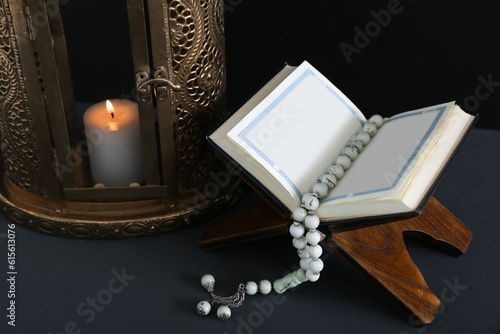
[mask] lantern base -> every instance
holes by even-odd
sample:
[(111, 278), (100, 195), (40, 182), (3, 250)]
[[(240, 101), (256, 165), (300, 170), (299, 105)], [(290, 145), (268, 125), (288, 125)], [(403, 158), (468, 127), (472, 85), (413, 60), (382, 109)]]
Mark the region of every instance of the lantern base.
[(73, 238), (105, 239), (147, 236), (172, 232), (207, 219), (228, 208), (241, 198), (244, 190), (238, 179), (233, 180), (231, 184), (221, 190), (217, 196), (209, 198), (197, 195), (174, 200), (163, 198), (136, 201), (107, 203), (93, 202), (49, 201), (45, 198), (26, 191), (15, 186), (2, 174), (0, 181), (0, 208), (6, 217), (18, 224), (35, 231), (58, 236)]

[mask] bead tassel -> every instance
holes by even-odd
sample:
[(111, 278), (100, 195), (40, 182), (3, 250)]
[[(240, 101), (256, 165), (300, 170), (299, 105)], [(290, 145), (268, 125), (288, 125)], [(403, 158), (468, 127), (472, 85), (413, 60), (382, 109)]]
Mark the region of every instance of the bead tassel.
[(215, 281), (212, 275), (204, 275), (201, 281), (202, 285), (212, 294), (212, 301), (201, 301), (197, 306), (198, 314), (205, 315), (209, 313), (213, 304), (222, 304), (217, 311), (217, 316), (222, 320), (227, 320), (231, 314), (230, 307), (239, 307), (244, 300), (245, 294), (252, 295), (258, 293), (267, 294), (274, 290), (278, 295), (307, 281), (314, 282), (318, 280), (325, 265), (320, 258), (323, 251), (319, 243), (324, 235), (317, 230), (321, 219), (313, 212), (320, 206), (320, 199), (326, 197), (329, 191), (333, 189), (351, 166), (352, 162), (362, 151), (386, 120), (379, 115), (374, 115), (360, 127), (357, 134), (353, 136), (334, 160), (332, 165), (328, 166), (323, 174), (318, 177), (318, 181), (311, 186), (310, 193), (302, 195), (302, 205), (294, 210), (292, 214), (293, 222), (288, 230), (293, 238), (292, 242), (300, 259), (300, 269), (276, 280), (272, 284), (267, 280), (260, 281), (258, 285), (252, 281), (240, 285), (236, 294), (228, 297), (217, 297), (213, 292)]

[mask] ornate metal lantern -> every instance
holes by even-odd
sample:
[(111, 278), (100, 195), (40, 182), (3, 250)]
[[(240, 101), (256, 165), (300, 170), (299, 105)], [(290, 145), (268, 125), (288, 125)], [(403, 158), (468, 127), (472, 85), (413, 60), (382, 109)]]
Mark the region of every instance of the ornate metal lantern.
[[(205, 135), (225, 115), (225, 68), (222, 0), (127, 0), (134, 67), (137, 88), (144, 175), (144, 183), (135, 186), (95, 187), (90, 174), (89, 159), (84, 144), (89, 141), (77, 119), (61, 18), (56, 1), (20, 0), (0, 0), (0, 128), (3, 168), (0, 183), (0, 200), (4, 213), (15, 222), (38, 231), (67, 237), (108, 238), (144, 235), (168, 232), (215, 213), (233, 203), (239, 194), (236, 180), (218, 161), (206, 144)], [(223, 184), (215, 182), (210, 176), (225, 175)]]

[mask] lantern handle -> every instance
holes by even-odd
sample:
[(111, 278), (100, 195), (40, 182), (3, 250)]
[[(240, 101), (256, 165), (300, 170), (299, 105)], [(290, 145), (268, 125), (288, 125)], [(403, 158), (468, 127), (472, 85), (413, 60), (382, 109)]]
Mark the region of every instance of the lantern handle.
[(167, 95), (167, 86), (169, 86), (175, 91), (180, 91), (181, 86), (172, 82), (166, 78), (166, 71), (163, 66), (159, 66), (156, 70), (153, 78), (149, 78), (149, 75), (145, 72), (141, 72), (136, 75), (136, 79), (138, 84), (137, 90), (138, 94), (138, 101), (144, 103), (148, 103), (151, 99), (151, 85), (154, 85), (155, 93), (156, 98), (161, 101), (166, 99)]

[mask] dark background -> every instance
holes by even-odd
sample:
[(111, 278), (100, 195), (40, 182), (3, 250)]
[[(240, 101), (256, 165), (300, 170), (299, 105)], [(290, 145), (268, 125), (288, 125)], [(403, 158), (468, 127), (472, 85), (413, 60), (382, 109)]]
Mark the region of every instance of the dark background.
[[(388, 116), (400, 112), (454, 100), (470, 113), (481, 113), (477, 127), (500, 128), (500, 42), (499, 6), (497, 1), (465, 0), (460, 1), (412, 0), (401, 0), (396, 14), (392, 14), (389, 23), (377, 30), (369, 21), (375, 21), (374, 14), (387, 9), (393, 1), (333, 1), (321, 0), (300, 1), (226, 0), (225, 18), (228, 95), (228, 109), (235, 109), (271, 77), (286, 61), (296, 66), (306, 59), (330, 79), (339, 88), (367, 115), (378, 113)], [(134, 81), (125, 1), (73, 0), (61, 5), (77, 102), (97, 102), (110, 97), (115, 98), (133, 96)], [(367, 25), (373, 29), (365, 45), (355, 44), (356, 26), (364, 32)], [(348, 62), (340, 46), (343, 41), (357, 48), (357, 53), (352, 53)], [(498, 83), (499, 87), (479, 88), (481, 78)]]
[[(79, 325), (79, 334), (194, 333), (364, 333), (413, 334), (498, 333), (500, 322), (498, 317), (500, 261), (498, 190), (500, 186), (498, 175), (499, 150), (500, 131), (474, 128), (444, 176), (435, 194), (437, 199), (472, 230), (474, 236), (467, 253), (457, 258), (412, 239), (406, 239), (409, 252), (432, 290), (444, 303), (431, 326), (417, 328), (356, 271), (337, 255), (329, 256), (319, 281), (286, 294), (286, 301), (274, 307), (258, 326), (248, 327), (249, 318), (259, 311), (255, 303), (267, 303), (270, 297), (259, 295), (249, 299), (223, 324), (212, 314), (204, 318), (195, 314), (195, 305), (208, 296), (198, 282), (204, 273), (212, 273), (218, 282), (217, 293), (231, 295), (238, 283), (265, 278), (273, 280), (298, 262), (288, 235), (207, 252), (196, 243), (214, 222), (231, 216), (254, 201), (256, 194), (250, 194), (234, 208), (211, 220), (181, 231), (160, 236), (119, 240), (72, 240), (38, 233), (16, 225), (16, 283), (17, 327), (7, 326), (6, 266), (8, 220), (0, 214), (0, 258), (4, 266), (0, 283), (1, 333), (70, 333), (64, 328), (73, 321)], [(348, 63), (339, 47), (340, 42), (353, 43), (355, 26), (362, 28), (373, 19), (369, 11), (387, 9), (387, 1), (334, 1), (284, 2), (256, 0), (234, 0), (226, 12), (226, 29), (229, 106), (234, 108), (278, 70), (285, 60), (297, 65), (305, 58), (328, 77), (368, 115), (377, 112), (387, 115), (454, 99), (461, 104), (475, 94), (479, 77), (500, 80), (497, 10), (494, 1), (405, 1), (401, 12)], [(77, 100), (83, 102), (96, 102), (106, 98), (130, 95), (134, 86), (124, 1), (71, 0), (62, 6)], [(78, 306), (107, 288), (113, 272), (123, 270), (135, 278), (89, 322), (77, 312)], [(471, 111), (482, 114), (478, 127), (497, 127), (500, 91), (500, 87)], [(456, 281), (467, 288), (450, 296), (449, 283)], [(249, 329), (241, 330), (242, 320)]]
[[(234, 207), (215, 218), (177, 232), (159, 236), (116, 240), (89, 240), (64, 238), (41, 234), (15, 224), (16, 246), (16, 327), (7, 326), (8, 286), (6, 279), (8, 225), (13, 223), (0, 214), (0, 333), (5, 334), (268, 334), (284, 333), (293, 334), (311, 333), (370, 334), (498, 334), (500, 326), (499, 310), (500, 244), (497, 239), (500, 234), (498, 195), (500, 180), (497, 176), (500, 151), (499, 145), (483, 145), (500, 141), (500, 131), (474, 128), (447, 170), (434, 196), (473, 232), (472, 242), (464, 255), (455, 257), (435, 247), (410, 238), (405, 239), (411, 258), (419, 268), (429, 287), (443, 303), (433, 323), (423, 329), (411, 326), (410, 319), (389, 302), (379, 290), (330, 248), (323, 244), (325, 267), (318, 282), (302, 284), (299, 289), (286, 292), (280, 299), (276, 294), (248, 296), (241, 307), (233, 309), (231, 318), (225, 323), (216, 318), (215, 310), (205, 318), (195, 314), (196, 303), (210, 297), (200, 284), (201, 275), (211, 273), (216, 278), (216, 294), (227, 296), (234, 293), (239, 283), (267, 278), (272, 281), (299, 264), (289, 234), (206, 252), (197, 242), (213, 223), (230, 217), (256, 202), (257, 195), (252, 192)], [(113, 277), (113, 270), (135, 276), (122, 291), (113, 295), (93, 318), (89, 318), (88, 298), (99, 298)], [(64, 330), (73, 323), (78, 324), (78, 330)], [(456, 283), (462, 287), (454, 291), (449, 288)], [(280, 300), (269, 308), (271, 298)], [(267, 304), (265, 313), (259, 309), (263, 304)], [(471, 169), (471, 162), (482, 161)]]

